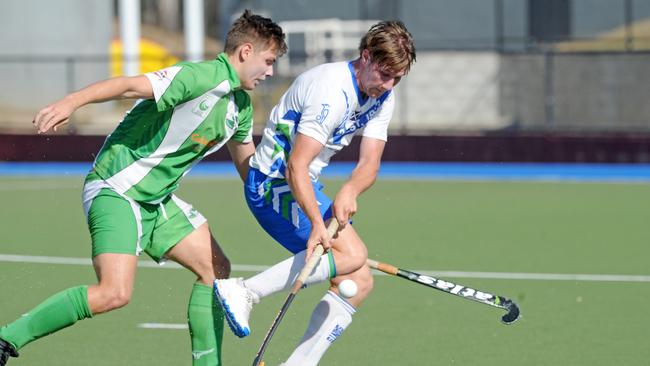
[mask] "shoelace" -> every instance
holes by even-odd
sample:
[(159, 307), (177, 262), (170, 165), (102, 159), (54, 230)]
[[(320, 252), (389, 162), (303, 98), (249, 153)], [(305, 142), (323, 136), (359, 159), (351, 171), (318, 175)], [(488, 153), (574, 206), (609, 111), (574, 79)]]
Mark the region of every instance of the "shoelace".
[(254, 299), (252, 295), (249, 290), (246, 290), (246, 308), (249, 313), (252, 309), (254, 303)]

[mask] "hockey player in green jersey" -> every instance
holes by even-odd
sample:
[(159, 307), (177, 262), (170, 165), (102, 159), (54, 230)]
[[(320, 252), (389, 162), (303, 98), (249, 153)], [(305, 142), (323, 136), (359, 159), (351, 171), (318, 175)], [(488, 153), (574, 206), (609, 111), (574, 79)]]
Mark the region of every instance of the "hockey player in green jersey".
[(220, 306), (214, 303), (212, 289), (213, 279), (229, 277), (230, 263), (213, 237), (205, 218), (190, 205), (173, 194), (181, 178), (205, 156), (226, 145), (241, 177), (246, 177), (249, 157), (255, 152), (252, 140), (253, 115), (251, 101), (245, 90), (253, 90), (259, 82), (272, 75), (274, 62), (287, 49), (282, 29), (269, 19), (246, 12), (234, 22), (228, 33), (224, 51), (213, 60), (196, 63), (183, 62), (155, 72), (133, 77), (118, 77), (96, 83), (71, 94), (41, 110), (32, 121), (39, 134), (56, 130), (65, 123), (74, 111), (86, 104), (126, 98), (139, 99), (113, 133), (108, 136), (85, 181), (83, 192), (83, 205), (92, 240), (92, 258), (98, 284), (69, 288), (52, 296), (18, 319), (0, 329), (0, 365), (5, 365), (9, 357), (17, 357), (19, 349), (31, 342), (87, 318), (125, 306), (131, 298), (136, 271), (137, 257), (143, 251), (158, 262), (173, 260), (197, 275), (189, 301), (188, 318), (192, 347), (193, 365), (220, 365), (223, 330), (223, 314)]

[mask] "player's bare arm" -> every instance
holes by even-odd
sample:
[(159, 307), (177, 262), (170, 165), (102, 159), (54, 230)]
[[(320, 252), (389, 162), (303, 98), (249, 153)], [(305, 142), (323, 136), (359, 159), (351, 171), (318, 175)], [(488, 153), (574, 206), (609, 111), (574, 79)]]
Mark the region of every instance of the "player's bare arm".
[(364, 137), (361, 142), (359, 160), (349, 179), (343, 185), (336, 195), (332, 207), (333, 213), (342, 229), (346, 225), (349, 220), (357, 211), (357, 197), (371, 186), (375, 182), (381, 163), (381, 158), (386, 141), (372, 138)]
[(52, 129), (56, 131), (68, 122), (70, 116), (74, 111), (83, 106), (90, 103), (97, 103), (111, 100), (133, 98), (149, 99), (153, 98), (153, 90), (151, 85), (147, 78), (143, 75), (131, 77), (117, 77), (94, 83), (78, 91), (72, 93), (40, 110), (34, 118), (33, 123), (38, 133), (44, 133)]
[(255, 152), (255, 146), (253, 142), (245, 143), (241, 143), (237, 141), (231, 140), (227, 142), (227, 146), (233, 162), (235, 166), (242, 181), (245, 181), (248, 173), (249, 165), (249, 161), (251, 157)]
[(326, 251), (331, 247), (329, 236), (322, 217), (319, 210), (309, 173), (309, 166), (313, 159), (319, 154), (323, 147), (321, 143), (313, 138), (302, 134), (298, 134), (295, 143), (288, 161), (285, 176), (288, 184), (296, 201), (309, 219), (312, 225), (312, 229), (307, 244), (307, 259), (317, 244), (321, 243)]

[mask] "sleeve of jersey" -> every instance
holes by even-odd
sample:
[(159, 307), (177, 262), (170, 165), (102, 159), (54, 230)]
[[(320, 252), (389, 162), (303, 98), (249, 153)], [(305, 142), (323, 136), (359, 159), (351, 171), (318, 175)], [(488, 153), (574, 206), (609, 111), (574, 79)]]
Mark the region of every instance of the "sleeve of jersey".
[(176, 65), (153, 72), (144, 74), (151, 83), (157, 108), (160, 111), (167, 110), (187, 100), (195, 83), (192, 71), (187, 65)]
[(368, 137), (377, 139), (387, 141), (388, 130), (388, 126), (393, 114), (395, 101), (395, 94), (393, 90), (391, 93), (381, 106), (377, 114), (365, 127), (362, 133), (362, 137)]
[(248, 143), (252, 141), (253, 123), (253, 110), (251, 102), (248, 93), (242, 91), (240, 97), (238, 94), (238, 99), (241, 98), (241, 103), (237, 103), (239, 106), (238, 122), (238, 126), (237, 130), (233, 136), (232, 139), (238, 142), (243, 143)]
[(301, 117), (297, 130), (298, 133), (311, 137), (325, 145), (332, 135), (335, 129), (343, 119), (345, 112), (346, 103), (342, 91), (338, 91), (321, 85), (320, 87), (312, 87), (311, 93), (308, 93), (302, 108)]

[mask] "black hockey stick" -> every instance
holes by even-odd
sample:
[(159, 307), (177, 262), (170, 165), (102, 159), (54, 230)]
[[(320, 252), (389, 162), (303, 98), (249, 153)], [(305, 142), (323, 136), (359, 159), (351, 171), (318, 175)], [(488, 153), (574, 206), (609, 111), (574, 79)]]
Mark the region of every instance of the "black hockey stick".
[[(252, 365), (254, 366), (263, 365), (262, 357), (269, 343), (271, 338), (277, 329), (281, 320), (282, 320), (292, 302), (297, 294), (303, 286), (305, 281), (318, 263), (324, 252), (322, 245), (318, 244), (315, 248), (309, 259), (296, 279), (291, 291), (273, 322), (262, 343), (257, 353)], [(331, 238), (335, 235), (339, 225), (337, 220), (334, 217), (330, 222), (327, 229), (329, 237)]]
[(398, 268), (389, 264), (379, 262), (368, 258), (367, 262), (370, 267), (391, 275), (396, 276), (410, 280), (440, 291), (461, 297), (508, 311), (501, 319), (504, 324), (511, 324), (519, 318), (520, 314), (520, 310), (514, 301), (500, 296), (480, 291), (458, 284)]

